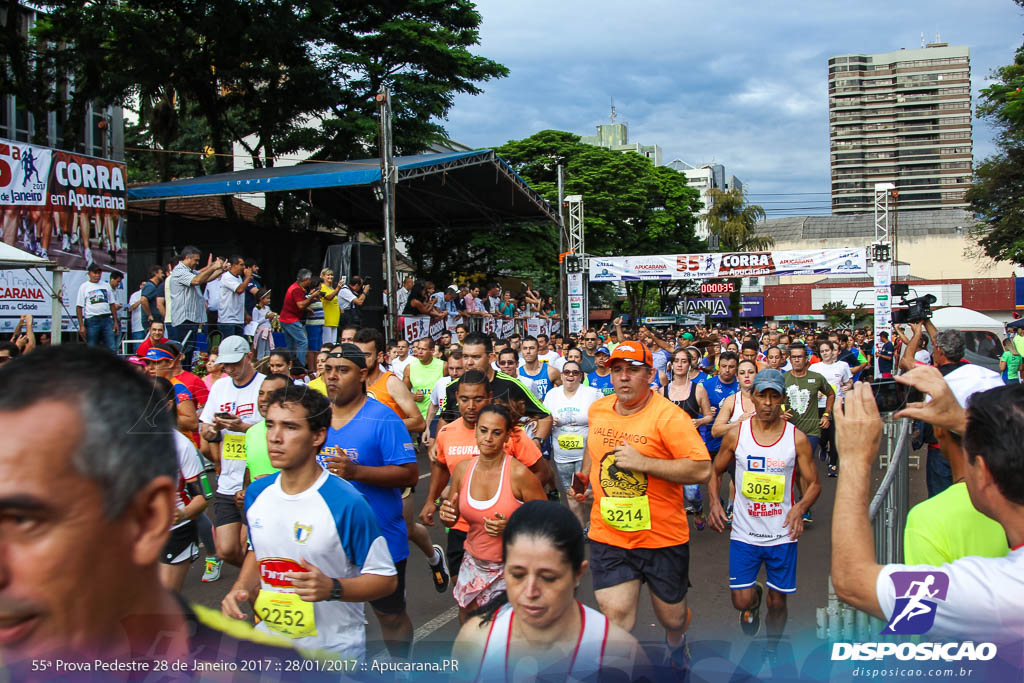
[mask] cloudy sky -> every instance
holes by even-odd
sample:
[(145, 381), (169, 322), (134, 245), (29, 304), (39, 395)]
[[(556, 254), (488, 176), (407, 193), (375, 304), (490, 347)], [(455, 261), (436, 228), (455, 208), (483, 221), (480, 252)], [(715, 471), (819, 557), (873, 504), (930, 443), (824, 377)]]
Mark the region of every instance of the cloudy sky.
[[(1010, 0), (917, 0), (842, 2), (694, 2), (690, 0), (635, 0), (628, 2), (565, 0), (477, 0), (483, 20), (479, 53), (510, 67), (510, 77), (484, 85), (484, 95), (459, 98), (445, 125), (453, 139), (474, 147), (493, 146), (549, 128), (593, 135), (595, 125), (609, 122), (610, 97), (614, 99), (619, 121), (628, 122), (630, 141), (662, 146), (664, 164), (677, 158), (692, 164), (716, 162), (743, 181), (751, 198), (777, 216), (789, 213), (828, 213), (829, 170), (828, 157), (827, 59), (836, 54), (881, 52), (921, 46), (921, 33), (931, 43), (939, 32), (942, 42), (970, 46), (974, 106), (992, 68), (1012, 62), (1014, 50), (1024, 42), (1024, 11)], [(992, 132), (985, 122), (974, 120), (974, 153), (977, 161), (993, 152)]]

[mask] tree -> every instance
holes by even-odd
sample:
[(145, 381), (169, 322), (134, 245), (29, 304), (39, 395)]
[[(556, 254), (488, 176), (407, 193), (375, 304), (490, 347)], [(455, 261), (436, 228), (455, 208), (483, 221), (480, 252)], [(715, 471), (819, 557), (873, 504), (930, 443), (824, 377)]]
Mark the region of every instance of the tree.
[[(68, 120), (82, 120), (61, 98), (62, 88), (39, 88), (39, 83), (61, 83), (73, 77), (72, 103), (80, 109), (84, 98), (138, 108), (141, 124), (133, 134), (155, 146), (191, 142), (190, 153), (212, 152), (204, 164), (201, 157), (184, 163), (187, 170), (230, 171), (235, 143), (246, 149), (256, 167), (270, 167), (280, 156), (301, 154), (334, 161), (375, 155), (377, 124), (374, 96), (383, 85), (391, 88), (395, 99), (393, 131), (397, 152), (420, 151), (444, 134), (442, 122), (458, 94), (479, 94), (479, 83), (508, 75), (506, 67), (470, 52), (478, 42), (481, 17), (469, 0), (395, 0), (385, 3), (356, 3), (339, 0), (202, 0), (195, 2), (184, 0), (40, 0), (45, 9), (32, 36), (21, 45), (8, 37), (4, 44), (11, 71), (6, 90), (32, 106), (38, 122), (50, 111), (67, 112)], [(73, 149), (82, 138), (79, 126), (65, 126), (60, 146)], [(162, 176), (175, 166), (145, 159)], [(267, 217), (274, 218), (279, 198), (268, 197)], [(31, 100), (32, 93), (54, 91), (46, 103)], [(32, 74), (27, 66), (37, 62), (45, 73)], [(201, 142), (174, 134), (203, 136)], [(14, 51), (28, 49), (23, 59)]]
[(972, 232), (972, 236), (985, 255), (995, 260), (1024, 265), (1024, 90), (1024, 45), (1016, 51), (1014, 63), (995, 70), (993, 76), (996, 82), (983, 90), (978, 108), (978, 115), (989, 119), (998, 132), (996, 144), (999, 151), (976, 166), (974, 183), (966, 196), (973, 210), (981, 218), (982, 224)]
[[(716, 188), (709, 190), (712, 203), (706, 218), (709, 233), (718, 237), (720, 250), (724, 252), (759, 251), (770, 249), (774, 244), (774, 240), (770, 235), (757, 235), (757, 224), (765, 220), (767, 214), (760, 205), (748, 204), (742, 188), (735, 188), (725, 191)], [(741, 278), (733, 278), (734, 289), (730, 296), (733, 324), (738, 324), (741, 306)]]
[[(701, 249), (704, 244), (695, 237), (696, 215), (701, 205), (698, 191), (686, 185), (686, 177), (667, 167), (656, 167), (646, 158), (638, 154), (615, 151), (582, 143), (579, 136), (563, 131), (545, 130), (525, 139), (507, 143), (496, 150), (534, 189), (551, 202), (557, 202), (557, 167), (560, 163), (565, 169), (565, 195), (583, 195), (586, 252), (596, 255), (626, 255), (684, 253)], [(554, 273), (557, 268), (558, 237), (556, 228), (549, 223), (528, 233), (530, 241), (521, 254), (498, 252), (517, 260), (507, 261), (510, 268), (523, 268), (528, 262), (540, 264)], [(635, 316), (648, 299), (648, 292), (658, 292), (658, 283), (632, 282), (626, 284), (630, 313)], [(500, 232), (477, 238), (477, 242), (501, 242)]]

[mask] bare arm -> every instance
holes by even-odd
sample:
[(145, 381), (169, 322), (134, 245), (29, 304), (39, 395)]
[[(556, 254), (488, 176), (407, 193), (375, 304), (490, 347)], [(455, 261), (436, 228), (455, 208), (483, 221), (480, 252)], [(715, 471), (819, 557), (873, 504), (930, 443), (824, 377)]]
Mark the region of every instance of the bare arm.
[(516, 460), (513, 460), (511, 467), (511, 473), (513, 493), (516, 498), (524, 502), (528, 502), (532, 500), (546, 500), (547, 496), (541, 482), (531, 469), (528, 469)]
[(710, 400), (706, 391), (702, 384), (697, 384), (694, 390), (697, 392), (696, 398), (701, 412), (702, 417), (694, 420), (694, 425), (698, 427), (710, 424), (714, 418), (711, 412)]
[(832, 523), (832, 537), (844, 541), (832, 544), (831, 566), (834, 589), (841, 600), (878, 618), (884, 618), (877, 596), (876, 583), (882, 568), (875, 559), (874, 543), (868, 508), (872, 464), (877, 456), (882, 424), (869, 385), (859, 382), (852, 392), (847, 395), (841, 410), (836, 413), (836, 439), (844, 466), (843, 476), (838, 479)]
[(709, 523), (711, 527), (720, 533), (724, 530), (726, 521), (725, 512), (722, 508), (720, 495), (722, 474), (727, 471), (735, 456), (735, 449), (738, 439), (739, 431), (729, 433), (724, 437), (718, 453), (714, 459), (712, 473), (708, 485), (708, 498), (710, 502), (709, 515)]
[(431, 462), (431, 473), (428, 494), (423, 507), (419, 515), (420, 522), (432, 527), (435, 509), (435, 501), (439, 499), (442, 492), (451, 479), (451, 475), (446, 465), (435, 460)]
[(425, 421), (417, 406), (413, 397), (408, 387), (396, 377), (390, 376), (386, 382), (387, 390), (404, 414), (403, 422), (410, 433), (417, 433), (425, 430), (430, 421)]
[(711, 428), (711, 435), (715, 438), (721, 438), (731, 431), (737, 428), (740, 423), (729, 423), (731, 417), (734, 409), (738, 394), (734, 394), (726, 399), (720, 405)]
[(355, 475), (348, 478), (352, 480), (381, 487), (394, 488), (402, 488), (414, 486), (418, 480), (419, 472), (417, 462), (400, 465), (388, 465), (376, 467), (355, 465)]
[(186, 433), (196, 431), (199, 426), (199, 421), (194, 402), (191, 400), (184, 400), (177, 404), (177, 426), (179, 430)]

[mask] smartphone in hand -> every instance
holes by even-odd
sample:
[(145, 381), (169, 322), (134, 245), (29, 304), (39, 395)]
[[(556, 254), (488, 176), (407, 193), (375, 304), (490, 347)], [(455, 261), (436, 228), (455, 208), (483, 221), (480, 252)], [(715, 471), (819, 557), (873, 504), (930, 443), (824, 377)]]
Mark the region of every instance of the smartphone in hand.
[(580, 477), (578, 471), (573, 474), (571, 485), (571, 489), (574, 494), (581, 495), (585, 493), (586, 487), (583, 481)]

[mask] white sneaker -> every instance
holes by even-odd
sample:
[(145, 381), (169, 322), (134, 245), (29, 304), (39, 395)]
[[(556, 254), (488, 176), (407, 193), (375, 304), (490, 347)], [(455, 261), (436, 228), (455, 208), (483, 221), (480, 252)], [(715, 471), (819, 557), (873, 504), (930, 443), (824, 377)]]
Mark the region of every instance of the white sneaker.
[(94, 261), (91, 250), (87, 246), (83, 252), (83, 256), (87, 264), (91, 264), (95, 262)]
[(207, 583), (219, 580), (223, 564), (223, 560), (215, 557), (207, 557), (205, 561), (205, 569), (202, 577), (202, 581)]
[(69, 237), (66, 233), (62, 233), (62, 251), (69, 251), (71, 247)]

